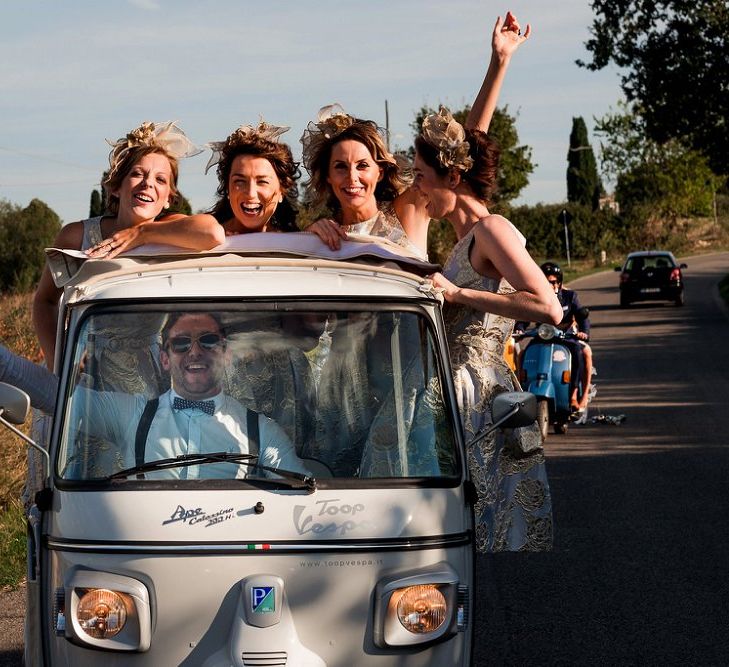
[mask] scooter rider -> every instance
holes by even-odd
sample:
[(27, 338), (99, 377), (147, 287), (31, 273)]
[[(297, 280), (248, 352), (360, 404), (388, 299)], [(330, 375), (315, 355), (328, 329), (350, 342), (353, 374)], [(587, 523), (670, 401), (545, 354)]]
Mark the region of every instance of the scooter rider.
[[(588, 405), (593, 364), (592, 359), (592, 351), (588, 343), (590, 331), (590, 322), (586, 310), (581, 305), (576, 292), (563, 287), (563, 274), (560, 266), (553, 262), (544, 262), (540, 267), (555, 291), (563, 310), (563, 318), (558, 327), (563, 331), (572, 331), (578, 340), (566, 340), (562, 341), (571, 351), (573, 359), (573, 366), (582, 380), (583, 392), (579, 401), (576, 383), (571, 398), (571, 404), (573, 409), (579, 412), (584, 411)], [(529, 323), (525, 322), (517, 322), (515, 326), (515, 333), (521, 333), (527, 328)]]

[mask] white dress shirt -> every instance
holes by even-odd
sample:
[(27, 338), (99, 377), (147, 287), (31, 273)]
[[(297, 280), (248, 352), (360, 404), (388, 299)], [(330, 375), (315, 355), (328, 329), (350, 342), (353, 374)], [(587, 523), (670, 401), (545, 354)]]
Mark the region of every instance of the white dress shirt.
[[(176, 393), (171, 389), (160, 396), (158, 407), (147, 435), (144, 461), (149, 461), (189, 454), (221, 452), (249, 453), (247, 429), (247, 409), (233, 398), (221, 393), (210, 399), (216, 404), (214, 414), (210, 415), (196, 408), (177, 410), (172, 407)], [(124, 468), (135, 465), (135, 442), (138, 425), (147, 402), (145, 396), (114, 392), (100, 392), (79, 387), (75, 388), (74, 405), (86, 414), (82, 429), (91, 435), (116, 444), (123, 459)], [(259, 461), (262, 465), (296, 471), (308, 474), (286, 433), (272, 420), (258, 413), (259, 433)], [(167, 469), (144, 474), (148, 478), (194, 479), (199, 478), (244, 478), (252, 468), (244, 464), (228, 463), (210, 463), (201, 465)], [(263, 476), (273, 476), (263, 471)]]

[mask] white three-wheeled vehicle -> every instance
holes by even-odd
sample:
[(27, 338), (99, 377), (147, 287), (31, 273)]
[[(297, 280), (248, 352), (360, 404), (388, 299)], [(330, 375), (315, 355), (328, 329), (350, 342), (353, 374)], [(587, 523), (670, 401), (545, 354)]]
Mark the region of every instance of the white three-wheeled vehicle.
[[(30, 514), (27, 661), (47, 665), (257, 665), (318, 666), (363, 665), (467, 665), (471, 660), (473, 585), (472, 511), (462, 434), (452, 388), (439, 297), (421, 276), (433, 268), (396, 255), (386, 245), (345, 243), (340, 253), (330, 253), (310, 234), (245, 236), (244, 244), (193, 255), (155, 254), (83, 262), (71, 253), (55, 253), (53, 274), (64, 289), (58, 343), (59, 390), (41, 491)], [(240, 438), (233, 444), (192, 425), (184, 442), (154, 424), (175, 372), (162, 362), (166, 345), (176, 350), (223, 346), (222, 393), (240, 411), (205, 418), (243, 422), (223, 427)], [(164, 340), (161, 334), (172, 313), (212, 314), (220, 327), (217, 340), (201, 335)], [(272, 431), (287, 446), (287, 456), (270, 456), (268, 439), (255, 424), (261, 414), (276, 424)], [(3, 418), (23, 420), (25, 409), (11, 406), (19, 393), (2, 388)], [(517, 394), (495, 409), (519, 419)], [(199, 373), (201, 362), (182, 371)]]

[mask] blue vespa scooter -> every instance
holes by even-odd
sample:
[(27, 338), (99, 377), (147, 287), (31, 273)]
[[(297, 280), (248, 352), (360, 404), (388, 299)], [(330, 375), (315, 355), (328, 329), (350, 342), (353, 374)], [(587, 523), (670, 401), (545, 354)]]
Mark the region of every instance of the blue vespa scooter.
[[(566, 433), (569, 422), (575, 413), (571, 407), (570, 398), (575, 381), (578, 385), (578, 401), (582, 395), (581, 379), (572, 370), (572, 357), (569, 347), (564, 344), (564, 340), (577, 340), (576, 334), (569, 332), (564, 332), (550, 324), (542, 324), (535, 328), (524, 331), (519, 337), (521, 341), (532, 339), (522, 356), (520, 378), (523, 389), (536, 395), (537, 399), (537, 421), (544, 441), (547, 437), (549, 426), (553, 425), (554, 433), (559, 434)], [(585, 422), (586, 411), (580, 415), (579, 421)]]

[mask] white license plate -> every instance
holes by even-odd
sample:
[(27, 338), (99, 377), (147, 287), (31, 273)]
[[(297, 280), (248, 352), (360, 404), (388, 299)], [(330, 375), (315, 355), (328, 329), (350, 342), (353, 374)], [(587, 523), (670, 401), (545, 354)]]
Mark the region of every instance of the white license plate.
[(652, 293), (658, 293), (660, 292), (660, 288), (642, 288), (640, 291), (645, 294)]

